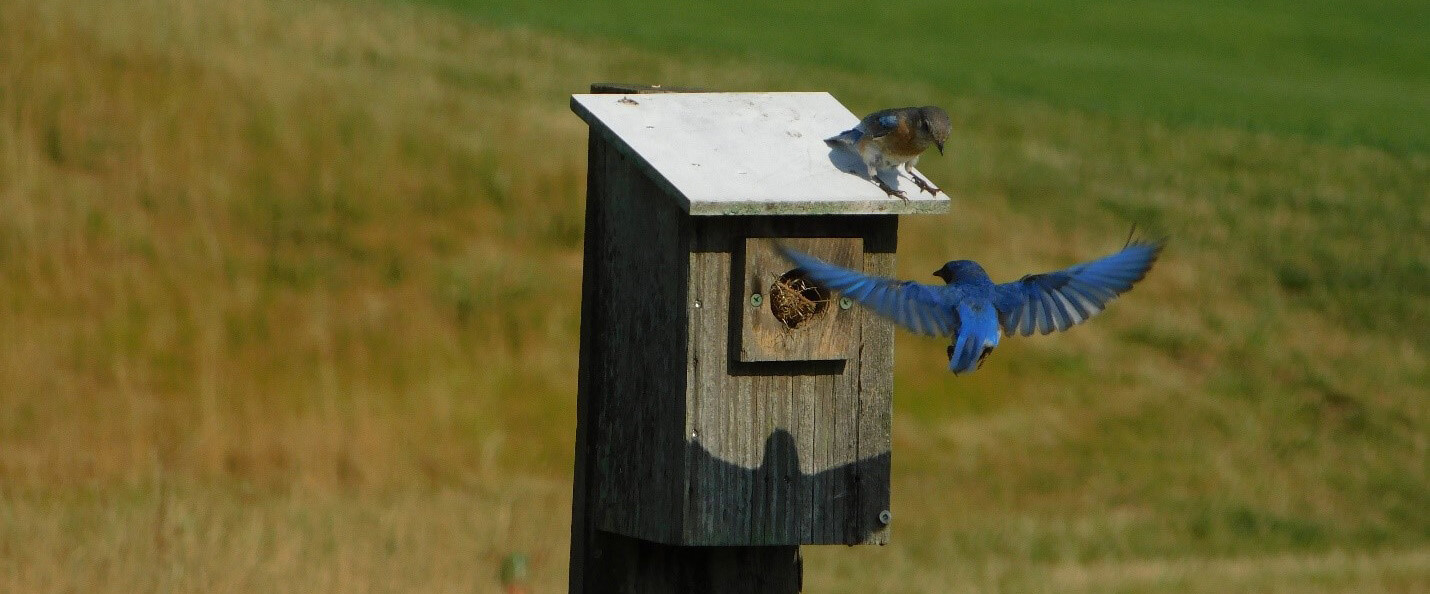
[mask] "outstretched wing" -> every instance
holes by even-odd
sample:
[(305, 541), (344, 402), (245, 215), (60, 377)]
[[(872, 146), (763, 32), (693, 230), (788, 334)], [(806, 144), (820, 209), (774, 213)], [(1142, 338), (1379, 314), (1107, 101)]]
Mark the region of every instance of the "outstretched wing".
[(816, 258), (782, 246), (784, 255), (806, 272), (810, 278), (819, 284), (855, 300), (914, 332), (930, 336), (951, 335), (957, 330), (958, 320), (952, 305), (939, 288), (912, 282), (880, 277), (874, 277), (824, 262)]
[(1120, 251), (1105, 257), (1053, 272), (1026, 276), (1018, 281), (996, 285), (995, 304), (1005, 334), (1031, 335), (1035, 331), (1045, 335), (1055, 330), (1061, 331), (1086, 320), (1102, 310), (1110, 300), (1131, 288), (1133, 284), (1142, 279), (1156, 260), (1163, 247), (1161, 242), (1138, 242), (1130, 243)]

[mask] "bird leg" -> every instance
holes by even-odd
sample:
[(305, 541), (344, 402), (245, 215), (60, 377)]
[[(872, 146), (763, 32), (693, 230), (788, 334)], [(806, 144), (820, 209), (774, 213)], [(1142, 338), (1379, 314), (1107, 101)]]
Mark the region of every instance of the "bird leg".
[(910, 168), (906, 166), (906, 171), (908, 175), (922, 191), (928, 192), (932, 195), (936, 196), (941, 190), (933, 185), (929, 182), (922, 179)]
[(903, 191), (895, 189), (887, 184), (882, 178), (875, 174), (872, 178), (879, 188), (886, 192), (891, 197), (896, 197), (906, 201), (909, 200)]
[(923, 191), (927, 192), (935, 196), (941, 192), (941, 189), (920, 178), (919, 176), (911, 174), (911, 176), (916, 185)]

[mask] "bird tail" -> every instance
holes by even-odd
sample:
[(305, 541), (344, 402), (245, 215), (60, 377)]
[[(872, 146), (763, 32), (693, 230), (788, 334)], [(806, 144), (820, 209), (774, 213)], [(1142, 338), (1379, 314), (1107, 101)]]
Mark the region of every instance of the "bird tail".
[(995, 347), (996, 343), (986, 340), (978, 336), (963, 335), (958, 337), (957, 341), (948, 348), (949, 360), (949, 370), (956, 374), (970, 372), (980, 368), (985, 358)]
[(832, 148), (850, 147), (855, 145), (864, 134), (857, 129), (849, 129), (835, 136), (825, 139), (825, 143)]
[(953, 345), (948, 350), (950, 371), (956, 374), (969, 372), (978, 369), (988, 355), (998, 345), (1000, 336), (996, 318), (991, 315), (977, 315), (965, 305), (961, 305), (958, 310), (962, 326)]

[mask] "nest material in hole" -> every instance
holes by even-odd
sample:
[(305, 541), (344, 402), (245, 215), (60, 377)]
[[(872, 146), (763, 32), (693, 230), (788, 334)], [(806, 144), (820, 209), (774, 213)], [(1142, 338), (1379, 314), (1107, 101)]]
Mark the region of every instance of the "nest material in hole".
[(788, 327), (794, 329), (824, 313), (830, 299), (829, 291), (807, 279), (802, 270), (794, 270), (782, 275), (769, 289), (771, 313)]

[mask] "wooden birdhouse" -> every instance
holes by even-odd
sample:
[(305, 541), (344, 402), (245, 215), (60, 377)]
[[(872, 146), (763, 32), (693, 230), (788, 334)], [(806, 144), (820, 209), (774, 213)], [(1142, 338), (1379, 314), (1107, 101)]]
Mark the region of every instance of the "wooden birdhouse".
[(888, 196), (866, 177), (857, 156), (827, 147), (823, 139), (853, 126), (859, 119), (827, 93), (616, 93), (574, 94), (570, 106), (590, 127), (573, 546), (572, 584), (616, 571), (656, 571), (621, 556), (636, 552), (668, 562), (694, 555), (760, 555), (808, 544), (882, 544), (888, 539), (893, 324), (808, 281), (776, 249), (780, 243), (866, 274), (893, 276), (898, 214), (947, 212), (949, 199), (920, 192), (909, 179), (884, 178), (907, 192), (908, 201)]

